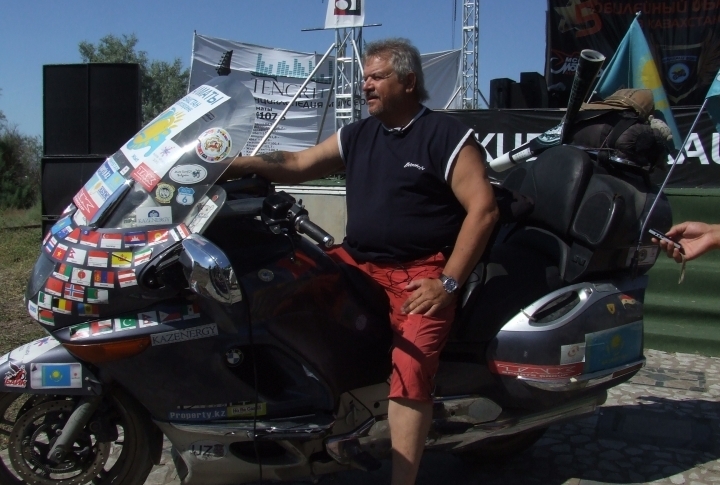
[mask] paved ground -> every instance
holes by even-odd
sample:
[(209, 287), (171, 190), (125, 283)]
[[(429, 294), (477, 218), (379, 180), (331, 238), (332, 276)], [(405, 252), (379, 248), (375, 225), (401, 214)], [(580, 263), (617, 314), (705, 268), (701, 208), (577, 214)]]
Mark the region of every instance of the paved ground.
[[(574, 485), (644, 483), (701, 485), (720, 483), (720, 359), (646, 350), (647, 366), (629, 382), (611, 390), (607, 402), (594, 415), (565, 424), (551, 427), (541, 440), (525, 452), (502, 463), (469, 464), (447, 453), (427, 453), (423, 459), (417, 485), (523, 484)], [(321, 482), (330, 485), (377, 485), (389, 483), (390, 469), (389, 462), (384, 462), (381, 469), (372, 473), (352, 471), (324, 478)], [(180, 484), (169, 455), (168, 442), (161, 466), (155, 467), (147, 481), (146, 485), (176, 485)]]

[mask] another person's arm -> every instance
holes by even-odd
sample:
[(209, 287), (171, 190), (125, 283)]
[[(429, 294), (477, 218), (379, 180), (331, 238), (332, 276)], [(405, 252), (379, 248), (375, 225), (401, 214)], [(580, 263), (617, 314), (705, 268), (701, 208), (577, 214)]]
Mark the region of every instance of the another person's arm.
[(247, 174), (256, 174), (274, 182), (290, 184), (294, 184), (323, 177), (340, 170), (344, 167), (338, 145), (337, 132), (316, 146), (297, 152), (278, 151), (250, 157), (236, 157), (229, 166), (221, 178), (224, 180), (235, 179)]
[[(713, 249), (720, 249), (720, 224), (708, 224), (700, 222), (688, 221), (672, 227), (666, 234), (670, 238), (683, 246), (685, 259), (689, 261), (698, 257)], [(658, 243), (668, 256), (678, 262), (682, 262), (682, 256), (679, 250), (669, 243), (665, 241), (659, 241), (653, 238), (654, 242)]]
[[(473, 141), (467, 141), (460, 151), (450, 174), (450, 184), (455, 195), (467, 213), (460, 230), (452, 253), (442, 273), (454, 278), (461, 287), (469, 277), (484, 251), (498, 217), (498, 211), (493, 191), (486, 174), (481, 152)], [(414, 290), (404, 305), (402, 310), (408, 313), (421, 313), (430, 315), (454, 302), (455, 297), (445, 291), (439, 279), (426, 279), (411, 282), (405, 290)]]

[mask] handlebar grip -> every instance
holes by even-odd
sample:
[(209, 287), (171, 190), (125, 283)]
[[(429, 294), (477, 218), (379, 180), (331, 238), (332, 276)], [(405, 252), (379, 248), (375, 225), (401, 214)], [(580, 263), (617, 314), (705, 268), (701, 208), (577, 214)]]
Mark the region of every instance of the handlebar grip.
[(334, 238), (320, 227), (308, 219), (307, 216), (301, 216), (296, 219), (296, 230), (301, 233), (305, 234), (318, 243), (329, 248), (334, 244)]

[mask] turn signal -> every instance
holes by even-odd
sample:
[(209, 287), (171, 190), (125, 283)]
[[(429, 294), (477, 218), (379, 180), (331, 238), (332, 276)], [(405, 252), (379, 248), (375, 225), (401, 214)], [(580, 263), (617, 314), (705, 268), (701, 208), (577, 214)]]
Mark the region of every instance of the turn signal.
[(137, 355), (143, 352), (151, 343), (150, 336), (116, 342), (108, 342), (82, 345), (65, 343), (64, 346), (68, 351), (80, 359), (94, 364), (124, 359)]

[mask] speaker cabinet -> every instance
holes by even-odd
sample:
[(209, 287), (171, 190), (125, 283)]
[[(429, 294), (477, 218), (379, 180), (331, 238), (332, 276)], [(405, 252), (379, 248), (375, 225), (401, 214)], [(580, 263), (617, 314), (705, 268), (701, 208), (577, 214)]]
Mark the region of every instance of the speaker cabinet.
[(536, 72), (522, 72), (520, 75), (520, 84), (526, 106), (533, 109), (540, 108), (548, 108), (548, 94), (547, 85), (544, 76)]
[(490, 80), (490, 109), (507, 109), (511, 107), (511, 95), (512, 85), (516, 83), (508, 78), (498, 78)]
[(43, 125), (44, 155), (49, 156), (62, 156), (111, 155), (141, 128), (141, 101), (140, 72), (138, 64), (91, 63), (92, 64), (43, 65)]

